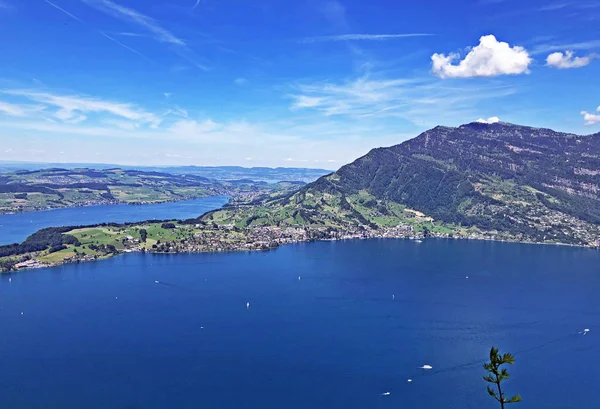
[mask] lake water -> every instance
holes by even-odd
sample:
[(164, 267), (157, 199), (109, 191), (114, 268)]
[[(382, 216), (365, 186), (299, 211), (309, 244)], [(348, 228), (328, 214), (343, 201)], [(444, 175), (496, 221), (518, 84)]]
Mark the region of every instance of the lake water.
[(228, 196), (215, 196), (211, 197), (185, 201), (142, 205), (129, 205), (125, 204), (78, 207), (24, 213), (0, 215), (0, 245), (21, 242), (31, 234), (43, 228), (76, 225), (87, 225), (112, 222), (116, 223), (133, 222), (155, 219), (161, 220), (168, 219), (183, 219), (196, 217), (208, 211), (216, 209), (226, 204), (229, 198)]
[[(162, 255), (131, 254), (105, 261), (13, 274), (0, 277), (0, 407), (19, 409), (133, 409), (184, 408), (237, 409), (361, 409), (370, 408), (469, 409), (498, 408), (486, 393), (481, 366), (493, 344), (517, 356), (505, 391), (523, 394), (523, 402), (513, 408), (542, 409), (598, 409), (600, 405), (596, 384), (600, 376), (600, 252), (588, 249), (469, 241), (427, 240), (420, 244), (407, 240), (371, 240), (290, 245), (268, 252), (216, 254)], [(426, 363), (434, 367), (428, 372), (417, 368)], [(586, 327), (591, 330), (587, 336), (577, 333)]]

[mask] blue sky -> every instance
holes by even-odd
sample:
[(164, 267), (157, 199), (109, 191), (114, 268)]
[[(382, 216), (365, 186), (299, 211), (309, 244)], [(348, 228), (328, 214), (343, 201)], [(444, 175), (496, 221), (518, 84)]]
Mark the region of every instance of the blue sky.
[(0, 160), (116, 163), (127, 164), (282, 166), (336, 168), (376, 147), (394, 145), (439, 124), (452, 126), (488, 118), (582, 134), (600, 132), (600, 2), (593, 0), (465, 0), (461, 1), (373, 0), (255, 0), (0, 0), (0, 139)]

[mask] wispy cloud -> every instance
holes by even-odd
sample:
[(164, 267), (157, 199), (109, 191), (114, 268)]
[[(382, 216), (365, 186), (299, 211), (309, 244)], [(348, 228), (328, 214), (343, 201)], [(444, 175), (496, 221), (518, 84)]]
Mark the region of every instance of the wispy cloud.
[(82, 22), (82, 20), (73, 14), (69, 12), (57, 5), (47, 0), (44, 0), (46, 3), (62, 12), (73, 19), (78, 20), (76, 21)]
[(578, 0), (579, 1), (566, 1), (551, 3), (541, 7), (536, 10), (541, 11), (548, 11), (548, 12), (566, 9), (568, 8), (580, 10), (585, 10), (600, 7), (600, 4), (597, 2), (586, 2)]
[(0, 101), (0, 113), (6, 114), (12, 116), (25, 116), (25, 110), (21, 107), (17, 105), (4, 102)]
[(204, 71), (210, 71), (209, 67), (204, 63), (200, 61), (202, 59), (196, 55), (192, 50), (185, 46), (183, 47), (177, 47), (173, 50), (178, 56), (188, 61), (192, 65)]
[[(187, 61), (195, 67), (205, 71), (209, 71), (207, 64), (191, 49), (187, 45), (185, 41), (160, 25), (157, 20), (131, 8), (120, 5), (110, 0), (82, 0), (89, 5), (114, 17), (136, 26), (146, 31), (150, 37), (157, 41), (171, 45), (171, 51)], [(114, 37), (110, 37), (110, 39), (138, 54), (142, 54), (127, 46), (117, 41)], [(133, 36), (143, 36), (136, 33), (125, 32), (120, 35)], [(103, 33), (104, 37), (108, 35)]]
[(155, 39), (161, 42), (173, 44), (181, 46), (185, 46), (185, 41), (175, 35), (160, 25), (158, 21), (131, 8), (126, 7), (109, 0), (82, 0), (86, 3), (108, 14), (144, 29), (151, 33)]
[(538, 8), (538, 11), (554, 11), (563, 9), (568, 7), (572, 4), (569, 2), (563, 2), (559, 3), (554, 3), (543, 6)]
[(199, 5), (201, 1), (202, 0), (196, 0), (196, 2), (192, 8), (190, 9), (192, 10), (196, 9)]
[(346, 9), (339, 1), (333, 0), (319, 3), (318, 11), (332, 24), (336, 27), (341, 29), (345, 29), (348, 27), (348, 23), (346, 15)]
[(116, 32), (111, 34), (121, 36), (128, 37), (146, 37), (146, 35), (144, 34), (132, 32)]
[(301, 40), (302, 43), (328, 42), (335, 41), (381, 41), (393, 39), (407, 38), (414, 37), (432, 36), (435, 34), (427, 33), (406, 33), (404, 34), (348, 34), (328, 36), (309, 37)]
[(7, 9), (12, 7), (11, 5), (6, 2), (2, 0), (0, 0), (0, 8), (4, 8)]
[(478, 104), (487, 99), (498, 98), (516, 93), (516, 88), (509, 86), (496, 84), (487, 86), (481, 84), (452, 87), (440, 84), (439, 80), (424, 78), (374, 79), (367, 75), (348, 82), (336, 83), (331, 82), (295, 85), (296, 92), (291, 95), (292, 101), (290, 108), (295, 111), (313, 111), (330, 118), (341, 117), (363, 120), (370, 118), (401, 118), (420, 126), (439, 124), (441, 119), (454, 122), (466, 118), (476, 118)]
[[(113, 42), (126, 49), (150, 61), (150, 59), (140, 52), (129, 46), (121, 42), (107, 34), (101, 31), (98, 31), (101, 35)], [(47, 0), (44, 0), (46, 3), (60, 11), (73, 19), (85, 24), (81, 19), (68, 11), (53, 3)]]
[(0, 114), (16, 117), (24, 117), (29, 116), (33, 114), (37, 114), (44, 110), (45, 107), (40, 105), (22, 104), (17, 104), (0, 101)]
[(96, 98), (87, 97), (76, 95), (66, 95), (54, 94), (47, 92), (27, 90), (6, 90), (1, 93), (15, 97), (21, 97), (42, 104), (49, 109), (54, 108), (53, 117), (65, 122), (80, 122), (86, 119), (86, 114), (93, 113), (102, 113), (130, 120), (142, 124), (148, 124), (154, 128), (161, 122), (160, 118), (153, 114), (138, 108), (131, 104), (109, 101)]
[(548, 53), (549, 52), (568, 50), (585, 50), (600, 49), (600, 40), (591, 40), (591, 41), (563, 44), (540, 44), (533, 48), (531, 52), (532, 55)]

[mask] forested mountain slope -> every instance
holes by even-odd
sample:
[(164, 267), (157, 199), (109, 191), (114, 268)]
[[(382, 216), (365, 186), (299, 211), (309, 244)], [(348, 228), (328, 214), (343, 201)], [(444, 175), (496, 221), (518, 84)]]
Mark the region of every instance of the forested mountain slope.
[(520, 240), (586, 244), (593, 244), (598, 240), (600, 217), (600, 134), (582, 136), (504, 123), (471, 123), (456, 128), (439, 126), (401, 144), (385, 148), (377, 148), (334, 173), (323, 177), (292, 194), (262, 203), (261, 211), (252, 210), (253, 224), (301, 225), (352, 225), (373, 228), (389, 226), (409, 221), (415, 214), (456, 227), (475, 227), (481, 230), (506, 233)]

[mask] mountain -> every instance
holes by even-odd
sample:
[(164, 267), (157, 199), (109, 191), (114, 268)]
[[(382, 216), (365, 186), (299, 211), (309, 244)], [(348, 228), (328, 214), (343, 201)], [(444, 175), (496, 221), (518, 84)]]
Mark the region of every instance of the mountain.
[(512, 240), (597, 245), (600, 235), (600, 134), (581, 136), (545, 129), (502, 123), (472, 123), (456, 127), (437, 127), (401, 144), (385, 148), (378, 148), (331, 174), (324, 176), (293, 193), (255, 203), (256, 208), (230, 209), (205, 216), (222, 222), (240, 225), (316, 226), (373, 229), (382, 229), (407, 225), (418, 231), (471, 236), (476, 232)]

